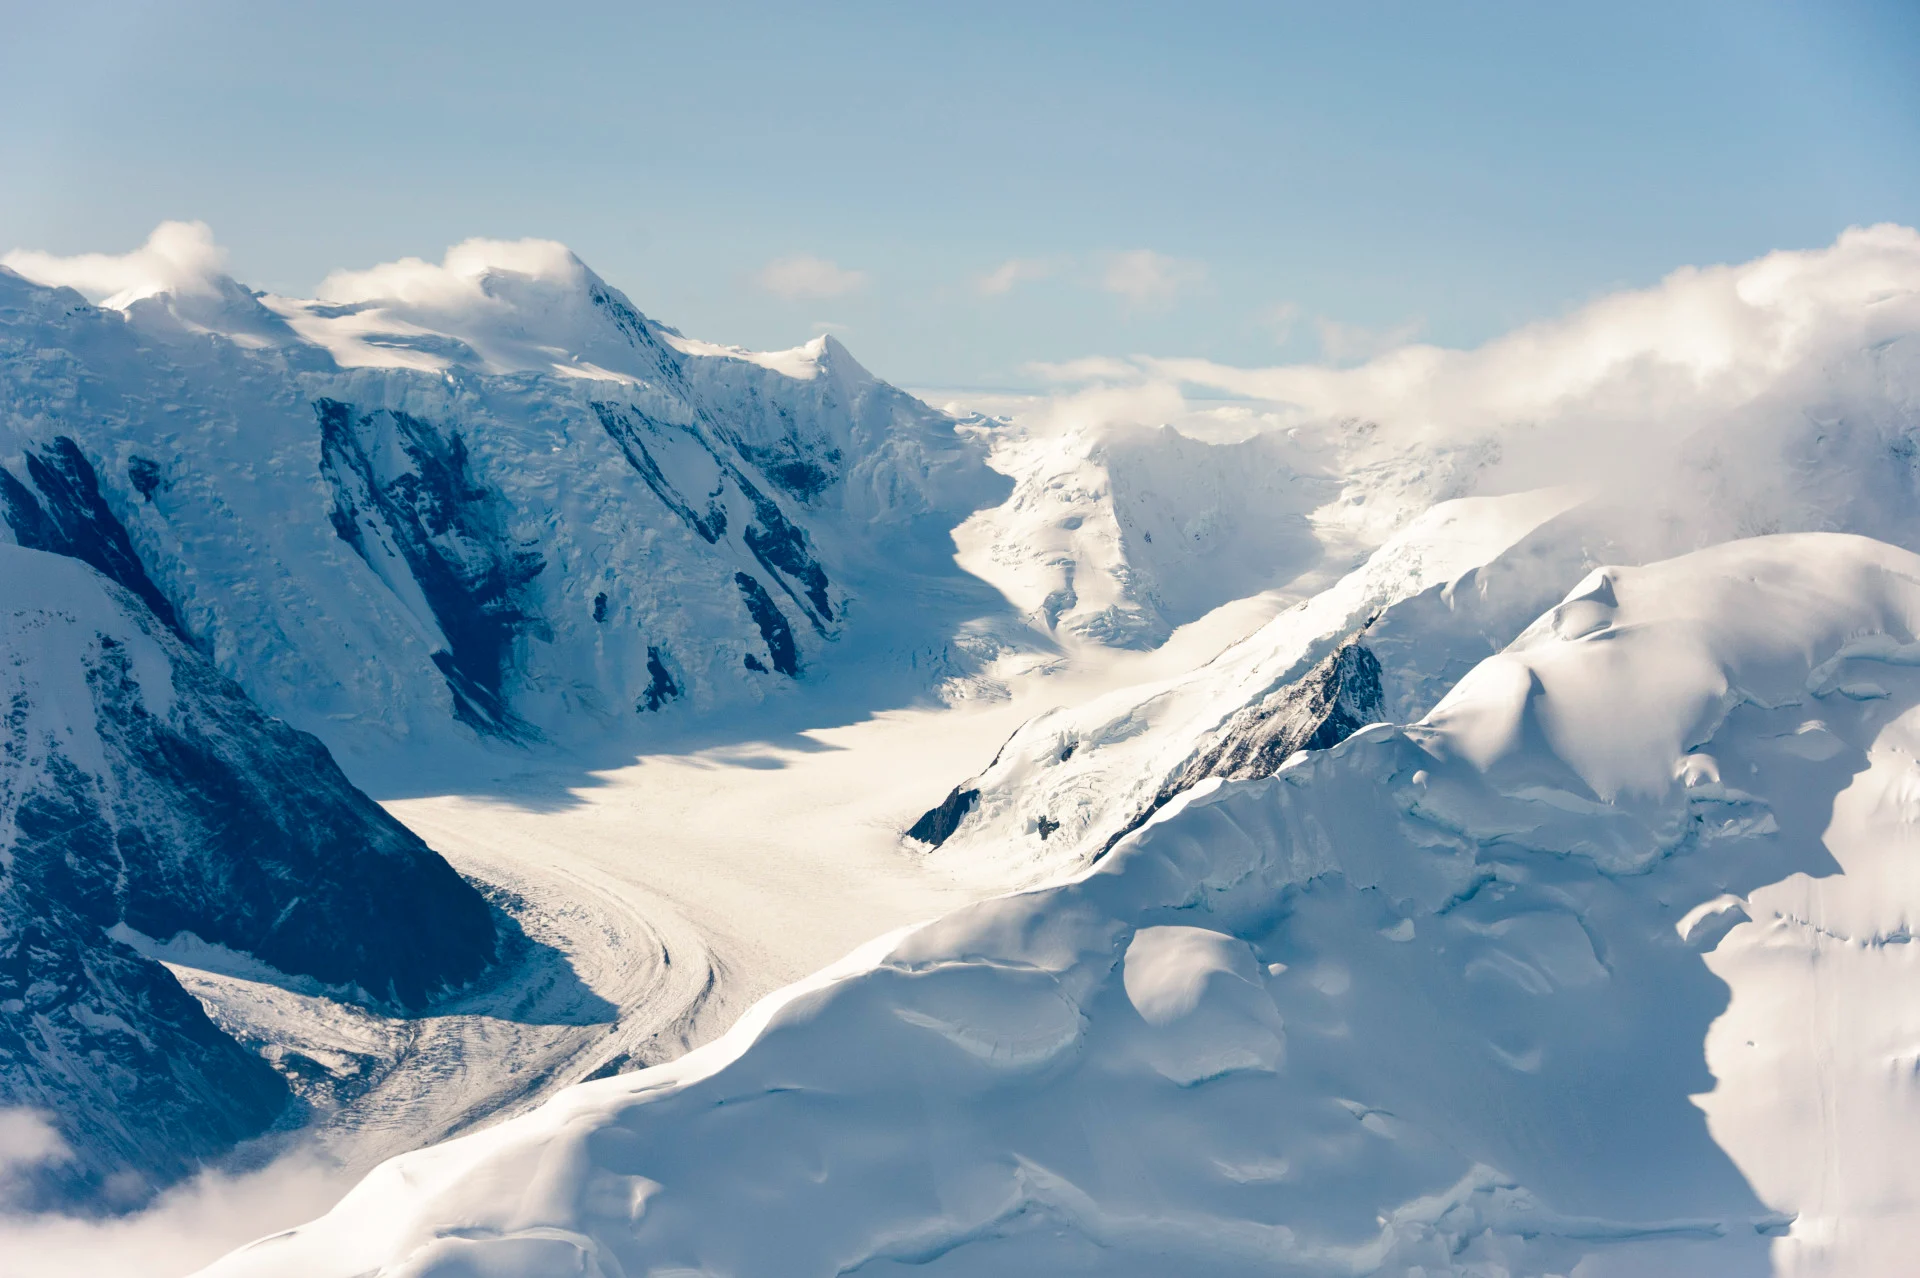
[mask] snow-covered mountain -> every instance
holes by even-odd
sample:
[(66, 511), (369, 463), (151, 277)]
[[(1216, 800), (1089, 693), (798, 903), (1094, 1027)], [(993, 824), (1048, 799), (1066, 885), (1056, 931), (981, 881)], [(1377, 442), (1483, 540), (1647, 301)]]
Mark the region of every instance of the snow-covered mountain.
[[(1344, 718), (1344, 729), (1390, 712), (1380, 685), (1386, 679), (1397, 712), (1407, 710), (1397, 652), (1386, 675), (1368, 643), (1396, 604), (1434, 591), (1472, 597), (1456, 586), (1547, 525), (1576, 499), (1568, 490), (1549, 490), (1494, 498), (1468, 498), (1436, 505), (1383, 545), (1362, 566), (1195, 669), (1043, 713), (1019, 727), (982, 774), (964, 781), (907, 833), (910, 839), (933, 848), (957, 873), (988, 873), (1012, 882), (1030, 882), (1089, 863), (1176, 793), (1208, 775), (1231, 774), (1252, 733), (1269, 738), (1292, 723), (1288, 749), (1266, 744), (1267, 773), (1313, 737), (1326, 713), (1357, 691), (1365, 703)], [(1368, 691), (1343, 688), (1356, 659), (1366, 663)], [(1343, 662), (1338, 655), (1348, 647), (1364, 655)], [(1295, 701), (1319, 713), (1291, 713)]]
[[(394, 807), (543, 937), (543, 963), (477, 990), (424, 1034), (258, 980), (252, 957), (180, 977), (237, 1038), (275, 1059), (381, 1041), (379, 1104), (356, 1112), (358, 1078), (329, 1068), (312, 1146), (353, 1166), (462, 1132), (383, 1166), (327, 1218), (235, 1254), (215, 1274), (1224, 1273), (1677, 1274), (1897, 1272), (1920, 1188), (1888, 1154), (1907, 1139), (1913, 1015), (1898, 991), (1914, 890), (1900, 869), (1920, 603), (1920, 234), (1877, 226), (1821, 250), (1681, 273), (1466, 352), (1407, 347), (1355, 368), (1227, 369), (1193, 360), (1085, 360), (1102, 384), (997, 417), (932, 409), (867, 375), (830, 339), (771, 355), (705, 345), (645, 318), (557, 244), (485, 242), (329, 279), (311, 301), (252, 294), (190, 252), (92, 304), (58, 286), (99, 269), (24, 254), (0, 278), (0, 513), (14, 540), (97, 568), (178, 662), (208, 658), (269, 710), (326, 738), (357, 776), (403, 777)], [(708, 1041), (743, 1005), (862, 937), (964, 898), (986, 901), (889, 937), (758, 1005), (725, 1039)], [(129, 922), (117, 937), (176, 960)]]
[(256, 1243), (209, 1271), (221, 1275), (769, 1273), (1447, 1273), (1720, 1274), (1897, 1273), (1916, 1242), (1920, 1186), (1900, 1164), (1914, 1131), (1911, 1045), (1920, 1028), (1907, 938), (1920, 896), (1908, 870), (1920, 674), (1920, 556), (1855, 536), (1803, 535), (1744, 540), (1648, 567), (1598, 570), (1412, 725), (1375, 724), (1260, 781), (1207, 781), (1177, 797), (1088, 872), (1064, 884), (988, 901), (883, 941), (762, 1005), (725, 1039), (668, 1066), (571, 1089), (534, 1114), (388, 1164), (320, 1222)]
[[(1004, 578), (1010, 598), (1068, 642), (1147, 643), (1239, 592), (1270, 589), (1295, 606), (1206, 664), (1038, 714), (907, 830), (957, 871), (1028, 883), (1088, 862), (1168, 799), (1207, 775), (1244, 777), (1278, 762), (1275, 741), (1313, 739), (1318, 721), (1288, 708), (1340, 690), (1308, 673), (1346, 645), (1359, 645), (1379, 674), (1379, 717), (1400, 722), (1421, 716), (1476, 662), (1509, 642), (1573, 580), (1601, 563), (1643, 563), (1760, 532), (1849, 531), (1920, 551), (1920, 235), (1901, 227), (1850, 231), (1831, 249), (1676, 275), (1657, 288), (1606, 298), (1565, 320), (1531, 327), (1469, 353), (1413, 347), (1358, 369), (1229, 370), (1164, 360), (1132, 373), (1172, 375), (1252, 397), (1229, 412), (1186, 404), (1164, 383), (1069, 396), (1045, 421), (1007, 433), (994, 456), (1017, 480), (1013, 496), (960, 529), (964, 563)], [(1187, 433), (1112, 425), (1115, 397), (1180, 417)], [(1191, 607), (1169, 608), (1159, 581), (1181, 582)], [(1075, 604), (1074, 581), (1100, 583), (1091, 604)], [(1247, 732), (1271, 738), (1244, 758)]]
[(279, 1120), (291, 1097), (282, 1074), (222, 1032), (155, 956), (184, 941), (245, 955), (271, 976), (396, 1009), (422, 1009), (437, 993), (471, 982), (496, 956), (496, 927), (487, 902), (443, 860), (349, 784), (318, 741), (266, 716), (172, 630), (163, 609), (73, 558), (5, 545), (0, 548), (0, 699), (8, 707), (0, 770), (0, 1111), (29, 1111), (53, 1126), (59, 1156), (38, 1160), (5, 1186), (12, 1205), (46, 1198), (124, 1207)]
[(870, 376), (830, 337), (772, 356), (695, 343), (645, 317), (558, 244), (474, 242), (456, 248), (442, 266), (413, 261), (331, 278), (319, 302), (255, 295), (214, 271), (189, 272), (111, 297), (103, 307), (0, 267), (0, 514), (16, 543), (80, 557), (134, 591), (267, 709), (356, 756), (481, 739), (575, 743), (629, 735), (638, 715), (756, 703), (823, 660), (850, 625), (913, 627), (915, 580), (953, 576), (949, 528), (1005, 491), (977, 435)]

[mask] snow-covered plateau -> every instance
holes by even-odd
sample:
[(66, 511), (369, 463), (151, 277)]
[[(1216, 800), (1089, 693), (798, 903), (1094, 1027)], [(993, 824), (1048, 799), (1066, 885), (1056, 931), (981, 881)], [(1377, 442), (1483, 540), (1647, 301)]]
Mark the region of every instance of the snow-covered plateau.
[(256, 293), (228, 278), (205, 227), (169, 223), (132, 255), (0, 257), (0, 666), (10, 700), (0, 785), (0, 1274), (495, 1278), (885, 1274), (1899, 1275), (1920, 1246), (1920, 976), (1910, 966), (1920, 779), (1920, 233), (1856, 228), (1828, 248), (1692, 269), (1465, 351), (1409, 346), (1355, 367), (1242, 368), (1139, 356), (1058, 366), (1047, 396), (913, 396), (872, 377), (831, 337), (773, 354), (707, 344), (653, 321), (557, 243), (488, 241), (327, 278), (315, 300)]

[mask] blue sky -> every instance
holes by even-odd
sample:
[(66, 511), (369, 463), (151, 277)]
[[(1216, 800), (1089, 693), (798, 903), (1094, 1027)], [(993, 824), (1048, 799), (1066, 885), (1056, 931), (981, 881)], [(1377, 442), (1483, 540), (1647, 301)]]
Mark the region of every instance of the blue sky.
[(1685, 0), (1565, 3), (599, 5), (139, 3), (9, 5), (0, 16), (0, 248), (125, 251), (164, 218), (205, 219), (230, 251), (233, 273), (255, 286), (305, 294), (331, 269), (440, 252), (469, 235), (559, 238), (650, 313), (708, 340), (784, 347), (829, 325), (882, 376), (916, 387), (1031, 385), (1031, 363), (1140, 352), (1248, 364), (1359, 356), (1399, 334), (1462, 346), (1679, 267), (1826, 243), (1848, 224), (1920, 220), (1920, 3)]

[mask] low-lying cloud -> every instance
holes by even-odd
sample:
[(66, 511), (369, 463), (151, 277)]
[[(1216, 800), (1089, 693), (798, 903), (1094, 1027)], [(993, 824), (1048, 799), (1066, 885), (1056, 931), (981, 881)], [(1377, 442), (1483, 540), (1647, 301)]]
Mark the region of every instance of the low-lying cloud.
[[(1572, 483), (1605, 500), (1713, 538), (1788, 528), (1854, 527), (1897, 540), (1914, 540), (1892, 522), (1920, 493), (1920, 231), (1891, 224), (1851, 229), (1825, 249), (1775, 252), (1741, 264), (1682, 268), (1651, 287), (1612, 293), (1557, 319), (1529, 324), (1470, 350), (1404, 343), (1347, 367), (1332, 360), (1248, 368), (1200, 358), (1096, 357), (1027, 369), (1059, 389), (991, 406), (1038, 429), (1172, 425), (1194, 438), (1226, 442), (1269, 431), (1292, 431), (1346, 453), (1348, 467), (1393, 468), (1409, 509), (1439, 497)], [(1407, 332), (1373, 333), (1376, 345), (1403, 343)], [(1343, 331), (1328, 354), (1353, 352)]]
[(1368, 360), (1407, 345), (1415, 339), (1425, 327), (1423, 320), (1417, 319), (1382, 327), (1370, 327), (1322, 317), (1314, 320), (1323, 356), (1328, 362), (1339, 365)]
[(4, 1189), (8, 1180), (18, 1174), (52, 1163), (64, 1162), (72, 1156), (70, 1147), (46, 1115), (29, 1108), (0, 1108), (0, 1202), (4, 1202)]
[(1351, 368), (1324, 363), (1245, 367), (1200, 358), (1098, 357), (1042, 367), (1075, 381), (1169, 385), (1264, 405), (1279, 425), (1326, 417), (1366, 419), (1409, 435), (1458, 438), (1487, 433), (1537, 432), (1556, 422), (1607, 420), (1617, 441), (1641, 423), (1677, 424), (1705, 410), (1723, 410), (1846, 358), (1862, 357), (1920, 333), (1920, 231), (1894, 224), (1851, 229), (1826, 249), (1775, 252), (1744, 264), (1681, 268), (1650, 288), (1614, 293), (1558, 319), (1529, 324), (1471, 350), (1404, 344)]
[(287, 1153), (259, 1170), (241, 1174), (208, 1171), (166, 1192), (145, 1210), (125, 1217), (87, 1218), (55, 1214), (9, 1215), (0, 1207), (0, 1274), (7, 1278), (72, 1278), (76, 1275), (137, 1275), (141, 1278), (183, 1278), (260, 1236), (297, 1225), (327, 1212), (358, 1179), (304, 1146)]

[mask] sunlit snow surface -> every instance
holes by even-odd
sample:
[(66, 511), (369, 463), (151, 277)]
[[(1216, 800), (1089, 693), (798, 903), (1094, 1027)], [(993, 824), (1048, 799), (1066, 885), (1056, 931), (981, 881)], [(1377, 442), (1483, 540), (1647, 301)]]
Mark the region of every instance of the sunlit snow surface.
[[(205, 228), (170, 226), (125, 257), (8, 256), (32, 280), (81, 288), (116, 315), (0, 272), (0, 465), (73, 431), (152, 575), (217, 662), (268, 708), (318, 732), (456, 867), (514, 895), (522, 927), (566, 957), (416, 1024), (381, 1023), (252, 977), (243, 962), (174, 945), (169, 962), (248, 1041), (384, 1060), (380, 1085), (309, 1135), (353, 1166), (501, 1115), (500, 1126), (390, 1162), (327, 1219), (242, 1252), (213, 1273), (344, 1275), (967, 1273), (1875, 1274), (1904, 1272), (1914, 1216), (1903, 1165), (1920, 1038), (1901, 1000), (1911, 888), (1904, 886), (1914, 562), (1905, 551), (1825, 537), (1752, 542), (1587, 581), (1539, 627), (1526, 626), (1599, 563), (1644, 563), (1757, 532), (1842, 529), (1920, 548), (1913, 404), (1920, 401), (1920, 235), (1896, 226), (1850, 231), (1831, 248), (1690, 271), (1464, 353), (1409, 347), (1354, 369), (1233, 370), (1190, 360), (1093, 361), (1122, 379), (1005, 419), (941, 415), (873, 378), (832, 340), (761, 354), (694, 340), (638, 315), (558, 244), (484, 242), (328, 279), (314, 301), (255, 296), (225, 277)], [(476, 752), (433, 657), (454, 635), (373, 518), (347, 548), (313, 397), (354, 401), (370, 480), (407, 481), (405, 413), (468, 443), (476, 500), (454, 550), (480, 569), (537, 550), (547, 567), (515, 588), (516, 632), (501, 689), (549, 742)], [(1201, 786), (1081, 873), (1231, 714), (1296, 679), (1356, 631), (1381, 664), (1385, 726), (1265, 781)], [(121, 1254), (183, 1268), (138, 1240), (174, 1228), (199, 1247), (308, 1214), (338, 1191), (287, 1160), (266, 1177), (188, 1187), (183, 1211), (125, 1222)], [(804, 623), (803, 588), (700, 529), (714, 491), (736, 535), (760, 509), (715, 477), (731, 466), (771, 495), (830, 571), (832, 622)], [(765, 571), (795, 625), (801, 679), (771, 680), (742, 659), (768, 655), (732, 573)], [(663, 505), (592, 404), (643, 414), (683, 511)], [(981, 790), (968, 821), (931, 857), (898, 834), (952, 787)], [(599, 1066), (632, 1068), (707, 1041), (755, 998), (792, 979), (727, 1037), (677, 1061), (538, 1099)], [(1015, 885), (1042, 884), (873, 945), (819, 978), (802, 978), (863, 939)], [(36, 1221), (26, 1246), (49, 1275), (66, 1225)], [(654, 647), (687, 695), (652, 710)], [(1204, 408), (1178, 387), (1243, 397)]]
[(1265, 781), (1201, 785), (1074, 882), (988, 901), (887, 939), (762, 1003), (722, 1040), (663, 1067), (570, 1089), (530, 1116), (386, 1164), (320, 1222), (255, 1244), (209, 1271), (221, 1275), (1040, 1273), (1735, 1273), (1894, 1274), (1916, 1243), (1914, 1049), (1920, 1030), (1910, 932), (1920, 674), (1920, 557), (1853, 536), (1802, 535), (1749, 540), (1651, 566), (1597, 572), (1412, 726), (1376, 726)]
[[(896, 704), (978, 664), (954, 630), (999, 600), (952, 565), (950, 528), (1010, 486), (987, 466), (985, 429), (937, 412), (872, 376), (831, 338), (766, 355), (689, 340), (646, 317), (559, 244), (469, 240), (435, 266), (412, 259), (328, 278), (317, 300), (257, 296), (217, 271), (217, 249), (173, 223), (138, 253), (96, 260), (9, 254), (31, 279), (0, 265), (0, 466), (28, 499), (51, 503), (30, 477), (56, 447), (86, 459), (99, 499), (188, 636), (266, 710), (322, 737), (357, 775), (391, 781), (396, 766), (470, 775), (537, 745), (618, 761), (666, 721), (742, 712), (792, 695), (793, 682), (858, 662), (863, 684)], [(117, 290), (98, 308), (58, 283)], [(848, 713), (876, 707), (871, 699), (842, 695)]]

